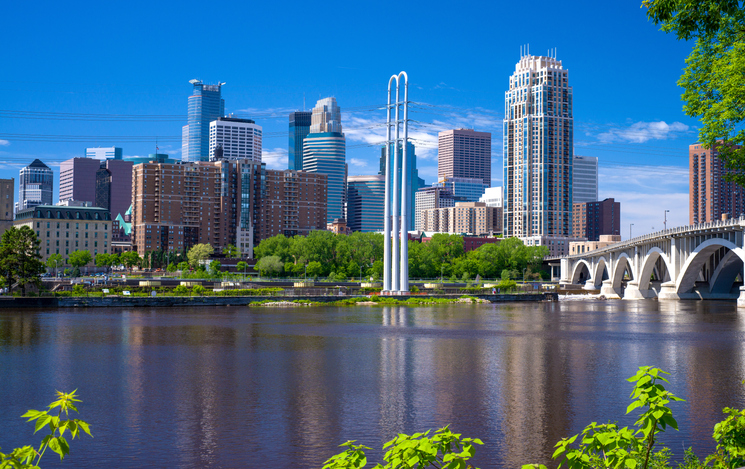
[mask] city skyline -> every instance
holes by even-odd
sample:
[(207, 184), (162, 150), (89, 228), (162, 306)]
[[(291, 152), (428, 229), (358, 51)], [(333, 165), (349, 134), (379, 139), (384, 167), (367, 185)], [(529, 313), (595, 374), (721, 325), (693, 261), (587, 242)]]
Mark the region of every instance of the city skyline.
[[(107, 39), (82, 50), (70, 60), (61, 61), (57, 48), (75, 39), (76, 33), (61, 35), (59, 24), (82, 25), (105, 12), (96, 8), (77, 16), (55, 7), (58, 22), (30, 21), (32, 37), (6, 57), (9, 71), (2, 109), (23, 111), (123, 115), (179, 116), (170, 120), (126, 121), (119, 117), (108, 121), (3, 118), (0, 177), (18, 177), (18, 170), (38, 157), (59, 175), (58, 164), (93, 146), (123, 147), (125, 156), (143, 156), (156, 151), (180, 157), (180, 129), (186, 122), (186, 100), (192, 89), (187, 80), (198, 77), (208, 84), (228, 81), (222, 91), (227, 113), (253, 119), (265, 129), (264, 158), (270, 168), (287, 168), (287, 119), (290, 111), (308, 109), (318, 97), (335, 96), (345, 107), (343, 119), (350, 176), (375, 173), (381, 129), (373, 126), (384, 120), (384, 111), (370, 112), (385, 101), (385, 83), (390, 68), (407, 70), (411, 77), (410, 96), (414, 103), (409, 114), (421, 124), (412, 127), (421, 175), (428, 185), (436, 181), (436, 136), (439, 131), (463, 127), (492, 133), (492, 184), (502, 184), (501, 125), (504, 92), (522, 44), (530, 43), (530, 53), (538, 55), (553, 47), (570, 72), (575, 93), (575, 154), (600, 157), (600, 198), (614, 197), (623, 203), (622, 227), (634, 223), (634, 234), (642, 234), (662, 227), (663, 211), (647, 203), (652, 198), (670, 210), (668, 224), (680, 225), (688, 222), (687, 147), (696, 141), (696, 121), (684, 116), (676, 83), (691, 45), (658, 32), (637, 5), (575, 5), (557, 15), (568, 26), (563, 37), (548, 34), (548, 19), (540, 19), (529, 32), (508, 23), (495, 40), (484, 41), (495, 22), (520, 8), (509, 5), (488, 5), (476, 21), (461, 10), (444, 19), (429, 13), (411, 22), (410, 33), (451, 24), (456, 25), (446, 37), (411, 46), (411, 50), (384, 54), (375, 44), (384, 30), (357, 30), (346, 9), (333, 10), (329, 19), (343, 25), (337, 34), (356, 34), (354, 43), (339, 45), (332, 66), (301, 55), (262, 73), (254, 73), (255, 67), (274, 62), (273, 56), (290, 41), (285, 38), (251, 47), (256, 55), (248, 65), (225, 59), (227, 52), (200, 44), (186, 55), (185, 33), (158, 31), (142, 38), (126, 28), (120, 37)], [(318, 12), (308, 11), (303, 20), (283, 18), (277, 6), (261, 5), (251, 11), (263, 22), (257, 34), (277, 27), (290, 28), (321, 18)], [(442, 67), (439, 58), (455, 49), (463, 59), (480, 58), (459, 69)], [(66, 138), (61, 141), (43, 141), (35, 135), (126, 136), (120, 140)], [(11, 4), (9, 17), (33, 19), (29, 8)], [(185, 15), (158, 4), (152, 14), (171, 14), (175, 21)], [(122, 25), (134, 27), (145, 20), (134, 14), (121, 19)], [(240, 41), (239, 35), (228, 28), (232, 18), (222, 27), (226, 40)], [(19, 24), (8, 23), (1, 36), (19, 34)], [(471, 52), (462, 46), (472, 43), (496, 43)], [(102, 63), (93, 71), (84, 66), (94, 58)], [(413, 5), (402, 5), (402, 14), (417, 12)], [(51, 35), (64, 37), (47, 50)], [(29, 59), (34, 55), (47, 63), (43, 68)], [(209, 23), (204, 32), (216, 30), (217, 25)], [(130, 66), (123, 70), (118, 64), (124, 59)], [(623, 73), (611, 73), (622, 62)], [(136, 136), (150, 136), (146, 141), (134, 141)], [(635, 169), (634, 164), (653, 166)]]

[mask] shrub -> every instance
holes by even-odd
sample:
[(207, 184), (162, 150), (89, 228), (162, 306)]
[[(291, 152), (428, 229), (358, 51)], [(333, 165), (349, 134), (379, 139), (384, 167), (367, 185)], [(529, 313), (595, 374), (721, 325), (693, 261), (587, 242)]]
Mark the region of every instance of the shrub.
[(189, 290), (186, 286), (182, 285), (179, 285), (173, 289), (173, 293), (176, 295), (181, 296), (188, 296), (189, 292)]
[(206, 291), (205, 287), (201, 285), (195, 285), (192, 289), (193, 294), (200, 296), (204, 295)]

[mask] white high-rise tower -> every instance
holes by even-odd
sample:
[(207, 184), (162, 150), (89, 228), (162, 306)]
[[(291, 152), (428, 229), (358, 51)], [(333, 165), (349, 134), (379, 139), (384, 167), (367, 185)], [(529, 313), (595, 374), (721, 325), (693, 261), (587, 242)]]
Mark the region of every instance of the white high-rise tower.
[(504, 237), (554, 236), (564, 237), (572, 235), (573, 133), (572, 88), (568, 85), (567, 71), (554, 56), (533, 56), (529, 54), (522, 55), (510, 80), (509, 89), (505, 95), (505, 111), (503, 143), (504, 194)]

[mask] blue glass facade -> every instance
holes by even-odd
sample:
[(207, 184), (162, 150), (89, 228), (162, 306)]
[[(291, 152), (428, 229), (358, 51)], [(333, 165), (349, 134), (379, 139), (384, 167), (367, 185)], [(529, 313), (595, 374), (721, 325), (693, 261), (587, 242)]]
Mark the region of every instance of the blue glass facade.
[(225, 102), (221, 97), (221, 86), (225, 83), (220, 83), (216, 85), (206, 85), (197, 80), (192, 80), (193, 87), (193, 93), (188, 99), (188, 127), (184, 127), (184, 141), (182, 145), (182, 160), (190, 162), (209, 160), (209, 123), (224, 115)]
[(347, 226), (353, 231), (369, 232), (382, 231), (384, 226), (385, 175), (373, 175), (371, 176), (350, 176), (347, 180)]
[[(415, 146), (411, 142), (407, 142), (407, 156), (409, 163), (407, 168), (408, 172), (407, 182), (408, 192), (407, 198), (409, 221), (410, 221), (408, 229), (410, 231), (415, 230), (415, 193), (422, 187), (424, 187), (424, 181), (419, 177), (417, 168)], [(385, 175), (386, 157), (386, 147), (381, 148), (380, 167), (379, 174)], [(397, 169), (399, 177), (399, 181), (402, 182), (401, 177), (403, 157), (402, 156), (402, 147), (399, 145), (398, 149), (399, 153), (399, 164)], [(393, 188), (393, 180), (390, 176), (390, 184)], [(391, 195), (391, 205), (393, 200)]]
[(289, 120), (289, 134), (288, 157), (288, 169), (293, 170), (303, 170), (303, 141), (310, 131), (312, 111), (304, 112), (297, 111), (290, 113)]
[(345, 155), (346, 147), (344, 134), (336, 132), (309, 133), (304, 139), (303, 156), (303, 170), (328, 175), (327, 200), (327, 220), (330, 224), (336, 218), (344, 218), (344, 207), (346, 200), (346, 172)]
[(445, 188), (456, 197), (458, 197), (465, 201), (472, 202), (477, 202), (483, 196), (485, 191), (489, 186), (480, 178), (444, 177), (434, 186)]

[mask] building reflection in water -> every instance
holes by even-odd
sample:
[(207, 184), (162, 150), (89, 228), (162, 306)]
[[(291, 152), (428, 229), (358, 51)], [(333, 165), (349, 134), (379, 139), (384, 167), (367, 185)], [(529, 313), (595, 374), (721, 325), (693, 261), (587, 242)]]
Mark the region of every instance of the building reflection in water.
[[(341, 450), (337, 445), (351, 438), (377, 448), (400, 432), (409, 433), (448, 424), (459, 434), (484, 438), (486, 445), (477, 449), (475, 467), (514, 467), (531, 462), (549, 463), (553, 446), (560, 438), (579, 432), (587, 423), (618, 420), (620, 425), (632, 425), (634, 418), (625, 416), (631, 385), (625, 381), (641, 365), (653, 365), (672, 372), (670, 389), (688, 401), (673, 407), (682, 431), (665, 433), (661, 439), (677, 453), (694, 442), (700, 453), (710, 450), (713, 424), (722, 419), (721, 407), (745, 405), (741, 380), (745, 377), (742, 346), (745, 318), (731, 302), (594, 301), (473, 306), (269, 309), (247, 308), (123, 309), (10, 313), (0, 314), (0, 395), (7, 396), (7, 415), (20, 415), (28, 408), (45, 404), (54, 389), (78, 389), (83, 397), (82, 416), (93, 423), (96, 438), (79, 442), (70, 458), (75, 467), (142, 467), (144, 461), (155, 467), (319, 467), (325, 459)], [(2, 422), (12, 440), (0, 442), (5, 448), (27, 443), (20, 438), (29, 430), (21, 418)], [(373, 450), (370, 461), (380, 462), (381, 453)]]

